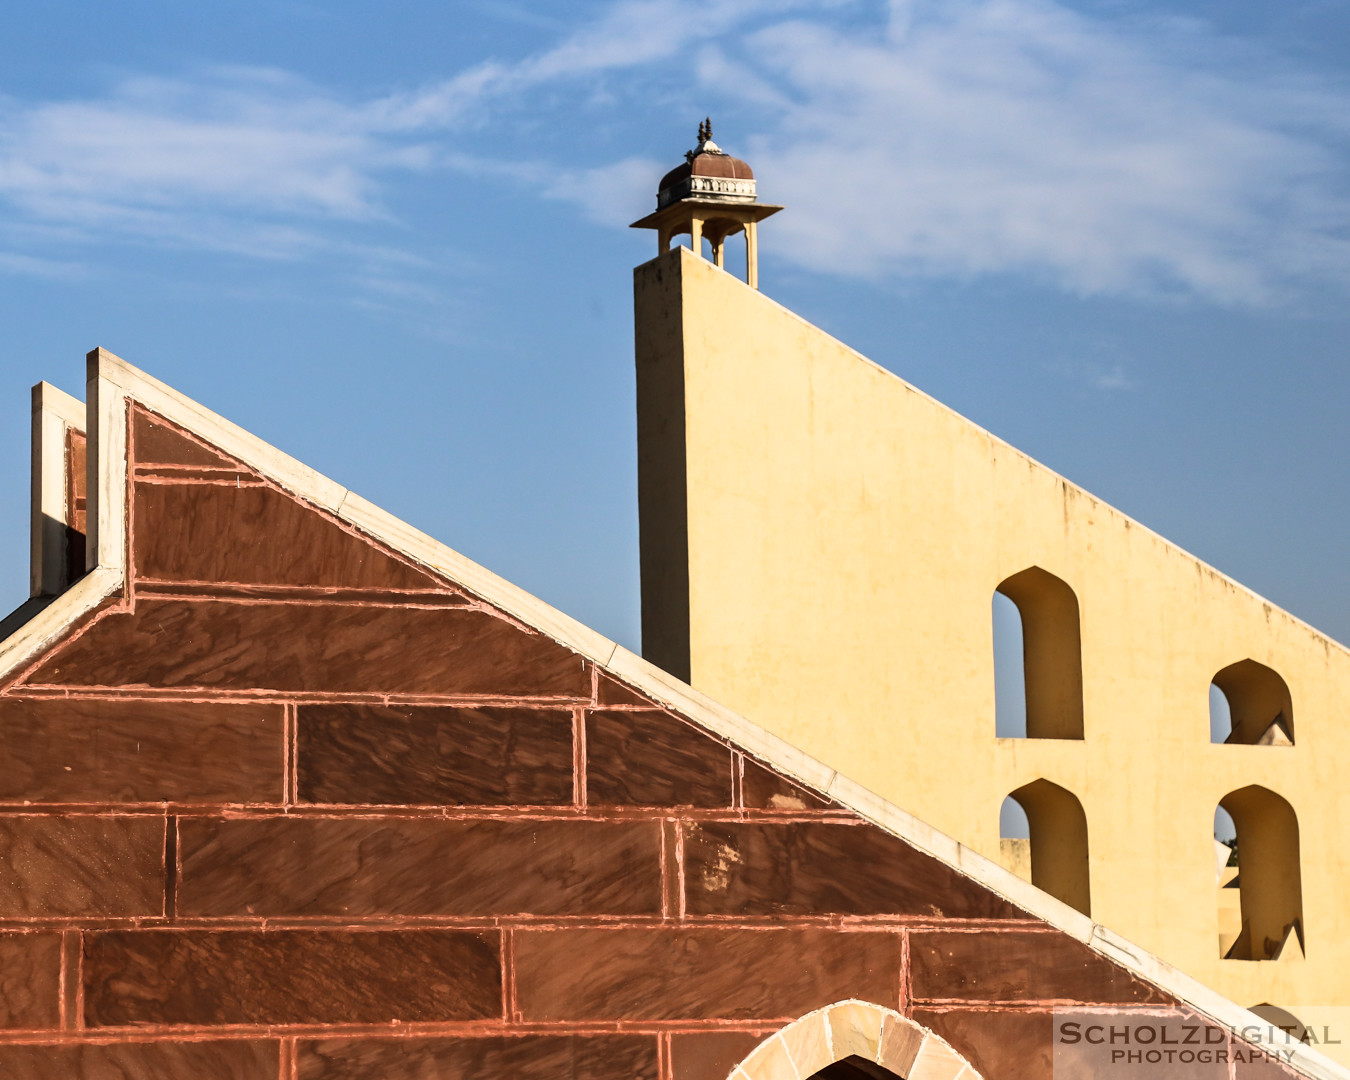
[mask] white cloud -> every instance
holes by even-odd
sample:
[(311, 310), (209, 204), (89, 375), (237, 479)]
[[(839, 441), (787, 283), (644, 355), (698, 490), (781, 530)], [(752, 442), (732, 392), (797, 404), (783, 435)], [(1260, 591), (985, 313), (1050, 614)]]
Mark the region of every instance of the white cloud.
[[(129, 78), (100, 99), (28, 103), (0, 100), (0, 224), (12, 239), (20, 225), (91, 241), (110, 237), (295, 260), (342, 250), (366, 266), (398, 267), (402, 240), (357, 244), (351, 234), (390, 237), (400, 179), (413, 171), (442, 170), (510, 179), (546, 198), (574, 203), (593, 222), (625, 226), (636, 203), (649, 203), (662, 165), (600, 141), (579, 158), (563, 157), (553, 141), (512, 152), (511, 133), (597, 123), (628, 131), (640, 111), (718, 100), (748, 137), (738, 146), (757, 168), (763, 196), (789, 205), (763, 239), (768, 249), (817, 271), (875, 278), (1025, 274), (1078, 293), (1198, 296), (1222, 302), (1265, 302), (1305, 280), (1350, 285), (1350, 199), (1346, 199), (1350, 88), (1280, 71), (1272, 58), (1220, 44), (1196, 21), (1125, 22), (1089, 17), (1054, 0), (895, 0), (889, 9), (829, 0), (621, 0), (544, 52), (515, 62), (490, 61), (414, 90), (350, 100), (282, 72), (228, 69), (183, 79)], [(383, 268), (370, 279), (398, 281)]]
[[(544, 54), (514, 66), (484, 65), (418, 98), (421, 118), (456, 115), (432, 102), (509, 99), (544, 84), (636, 68), (646, 76), (670, 62), (694, 74), (693, 92), (731, 102), (760, 118), (747, 147), (765, 193), (790, 205), (765, 239), (769, 247), (811, 269), (866, 278), (1024, 274), (1081, 294), (1197, 296), (1225, 303), (1266, 303), (1307, 279), (1350, 285), (1350, 201), (1346, 196), (1350, 87), (1282, 72), (1272, 57), (1221, 42), (1195, 20), (1115, 21), (1090, 17), (1054, 0), (895, 0), (882, 22), (837, 19), (831, 5), (646, 0), (616, 4), (603, 19)], [(596, 221), (619, 222), (601, 186), (572, 173), (538, 185), (545, 196), (572, 198)], [(614, 164), (614, 207), (640, 179), (640, 160), (628, 157)]]
[(331, 249), (335, 242), (320, 226), (325, 222), (370, 222), (388, 218), (380, 197), (382, 181), (393, 172), (426, 169), (431, 156), (426, 146), (387, 139), (365, 122), (362, 112), (295, 78), (273, 71), (233, 69), (210, 72), (197, 81), (142, 78), (125, 80), (104, 99), (48, 102), (27, 106), (11, 101), (0, 102), (0, 203), (9, 204), (8, 221), (62, 228), (68, 239), (134, 238), (172, 246), (205, 248), (271, 258), (293, 258)]
[(544, 197), (572, 203), (579, 207), (590, 221), (602, 225), (625, 227), (636, 217), (649, 211), (654, 200), (654, 181), (669, 167), (649, 158), (629, 157), (608, 165), (581, 169), (565, 170), (553, 176), (542, 188)]
[(1128, 376), (1122, 364), (1116, 364), (1109, 370), (1096, 372), (1093, 378), (1093, 385), (1098, 389), (1110, 391), (1130, 389), (1135, 385)]
[(485, 62), (441, 82), (407, 93), (390, 95), (371, 104), (367, 113), (378, 126), (407, 130), (436, 126), (474, 124), (482, 119), (475, 113), (486, 103), (518, 96), (540, 86), (637, 68), (650, 70), (672, 59), (686, 65), (696, 45), (739, 30), (745, 23), (759, 17), (782, 15), (797, 9), (830, 9), (848, 0), (618, 0), (595, 21), (565, 36), (555, 47), (515, 63)]
[(84, 269), (77, 264), (63, 261), (42, 258), (14, 252), (0, 251), (0, 273), (18, 276), (63, 279), (81, 276)]
[(1087, 18), (1049, 0), (916, 0), (896, 5), (885, 35), (846, 32), (815, 22), (793, 21), (765, 27), (752, 36), (738, 62), (709, 63), (704, 74), (732, 96), (741, 83), (774, 114), (752, 147), (763, 190), (792, 209), (775, 222), (779, 252), (809, 267), (858, 276), (1028, 273), (1078, 293), (1185, 293), (1226, 302), (1263, 302), (1299, 276), (1331, 276), (1350, 284), (1350, 206), (1344, 193), (1347, 90), (1295, 82), (1248, 62), (1228, 70), (1195, 63), (1174, 35), (1195, 41), (1196, 28), (1173, 23), (1129, 28)]

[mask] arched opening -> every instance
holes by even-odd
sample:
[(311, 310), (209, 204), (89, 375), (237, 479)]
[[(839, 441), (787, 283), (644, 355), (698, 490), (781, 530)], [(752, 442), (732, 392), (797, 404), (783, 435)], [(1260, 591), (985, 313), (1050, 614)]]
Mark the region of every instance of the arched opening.
[(1282, 677), (1272, 669), (1251, 659), (1246, 659), (1225, 667), (1214, 676), (1210, 689), (1210, 713), (1211, 741), (1221, 743), (1275, 746), (1294, 745), (1293, 711), (1290, 690)]
[[(1249, 960), (1277, 960), (1301, 957), (1307, 950), (1302, 914), (1301, 873), (1298, 824), (1294, 809), (1284, 798), (1262, 787), (1252, 785), (1227, 794), (1218, 806), (1232, 821), (1233, 838), (1229, 869), (1237, 872), (1220, 874), (1220, 955), (1226, 959)], [(1224, 936), (1224, 904), (1231, 909), (1233, 888), (1238, 894), (1236, 935), (1232, 935), (1232, 915), (1228, 914), (1229, 941)], [(1216, 837), (1223, 826), (1221, 817), (1216, 813)]]
[(659, 236), (660, 250), (664, 252), (677, 237), (688, 235), (690, 250), (722, 269), (726, 269), (726, 240), (737, 234), (745, 234), (745, 281), (753, 288), (757, 288), (757, 218), (774, 212), (776, 208), (761, 204), (747, 207), (739, 207), (708, 217), (694, 217), (687, 221), (676, 222), (662, 228)]
[[(1018, 730), (1028, 738), (1083, 739), (1083, 713), (1079, 606), (1073, 590), (1061, 579), (1035, 566), (1007, 578), (998, 586), (994, 597), (995, 645), (996, 732), (1002, 737), (1015, 737)], [(1010, 601), (1018, 615), (1015, 624), (1004, 601)], [(1021, 691), (1019, 708), (1016, 690), (1019, 680)]]
[(913, 1076), (932, 1080), (981, 1080), (980, 1074), (941, 1037), (895, 1011), (868, 1001), (850, 1000), (828, 1005), (796, 1020), (759, 1044), (730, 1074), (754, 1080), (779, 1080), (786, 1075), (812, 1080), (900, 1080)]
[(1027, 737), (1023, 631), (1021, 615), (1015, 603), (997, 590), (992, 597), (992, 623), (994, 654), (995, 694), (995, 718), (996, 736), (1000, 738), (1023, 738)]
[[(1027, 832), (1026, 846), (1010, 845), (1009, 854), (1025, 852), (1025, 863), (1031, 883), (1086, 915), (1090, 915), (1089, 848), (1086, 818), (1081, 803), (1071, 792), (1045, 779), (1039, 779), (1016, 790), (1009, 796), (1022, 810)], [(1016, 828), (1018, 816), (1010, 810), (1007, 815), (1010, 826)], [(1020, 870), (1004, 862), (1014, 873)], [(1005, 816), (1001, 812), (1001, 833)]]
[(1032, 881), (1030, 854), (1031, 849), (1030, 826), (1026, 811), (1016, 798), (1009, 794), (1004, 800), (1000, 810), (1000, 863), (1007, 869), (1028, 882)]

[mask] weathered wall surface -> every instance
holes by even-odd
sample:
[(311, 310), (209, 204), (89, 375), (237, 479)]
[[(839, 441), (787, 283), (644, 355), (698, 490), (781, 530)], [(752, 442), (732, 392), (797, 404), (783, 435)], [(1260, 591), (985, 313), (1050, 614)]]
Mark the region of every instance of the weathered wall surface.
[[(999, 809), (1006, 795), (1042, 777), (1078, 796), (1088, 821), (1092, 916), (1244, 1005), (1350, 1004), (1350, 850), (1339, 826), (1350, 818), (1350, 788), (1341, 777), (1350, 753), (1350, 653), (689, 252), (678, 248), (635, 271), (643, 555), (644, 654), (705, 692), (991, 858), (999, 858)], [(1289, 801), (1298, 817), (1307, 958), (1263, 962), (1219, 959), (1212, 822), (1220, 798), (1253, 783)], [(1081, 613), (1082, 739), (995, 738), (991, 597), (1000, 583), (1034, 565), (1069, 583)], [(1211, 745), (1207, 692), (1215, 673), (1247, 657), (1276, 670), (1291, 688), (1297, 746)], [(689, 627), (677, 648), (659, 628)], [(663, 565), (683, 551), (687, 565)]]
[(765, 1036), (818, 1006), (849, 997), (886, 1004), (949, 1038), (987, 1078), (1048, 1077), (1051, 1002), (1165, 1003), (1163, 993), (945, 865), (796, 785), (448, 582), (432, 576), (141, 409), (129, 431), (131, 567), (126, 591), (0, 689), (0, 1074), (11, 1080), (360, 1080), (501, 1075), (588, 1080), (719, 1080)]

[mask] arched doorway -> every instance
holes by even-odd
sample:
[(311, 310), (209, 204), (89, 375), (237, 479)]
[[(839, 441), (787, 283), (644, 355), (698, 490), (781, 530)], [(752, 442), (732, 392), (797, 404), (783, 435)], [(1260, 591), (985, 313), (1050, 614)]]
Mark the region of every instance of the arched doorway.
[(927, 1080), (953, 1080), (963, 1073), (962, 1080), (981, 1080), (978, 1072), (941, 1037), (893, 1010), (862, 1000), (847, 1000), (830, 1005), (803, 1016), (760, 1043), (730, 1074), (730, 1080), (901, 1080), (919, 1074)]

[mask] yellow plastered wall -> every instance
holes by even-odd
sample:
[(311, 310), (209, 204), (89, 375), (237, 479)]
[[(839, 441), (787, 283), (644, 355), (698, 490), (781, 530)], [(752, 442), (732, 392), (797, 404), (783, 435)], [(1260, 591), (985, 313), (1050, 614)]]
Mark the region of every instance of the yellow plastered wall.
[[(1245, 1005), (1350, 1004), (1350, 847), (1338, 826), (1350, 820), (1349, 655), (1346, 650), (681, 247), (635, 270), (644, 649), (649, 659), (991, 858), (999, 858), (999, 809), (1007, 794), (1043, 777), (1077, 796), (1087, 817), (1092, 917)], [(1262, 784), (1292, 804), (1299, 826), (1307, 957), (1257, 962), (1219, 959), (1213, 817), (1221, 797), (1250, 784)], [(996, 739), (990, 599), (998, 583), (1034, 565), (1069, 583), (1081, 609), (1083, 739)], [(1291, 688), (1297, 746), (1211, 745), (1207, 694), (1214, 673), (1247, 657), (1275, 669)]]

